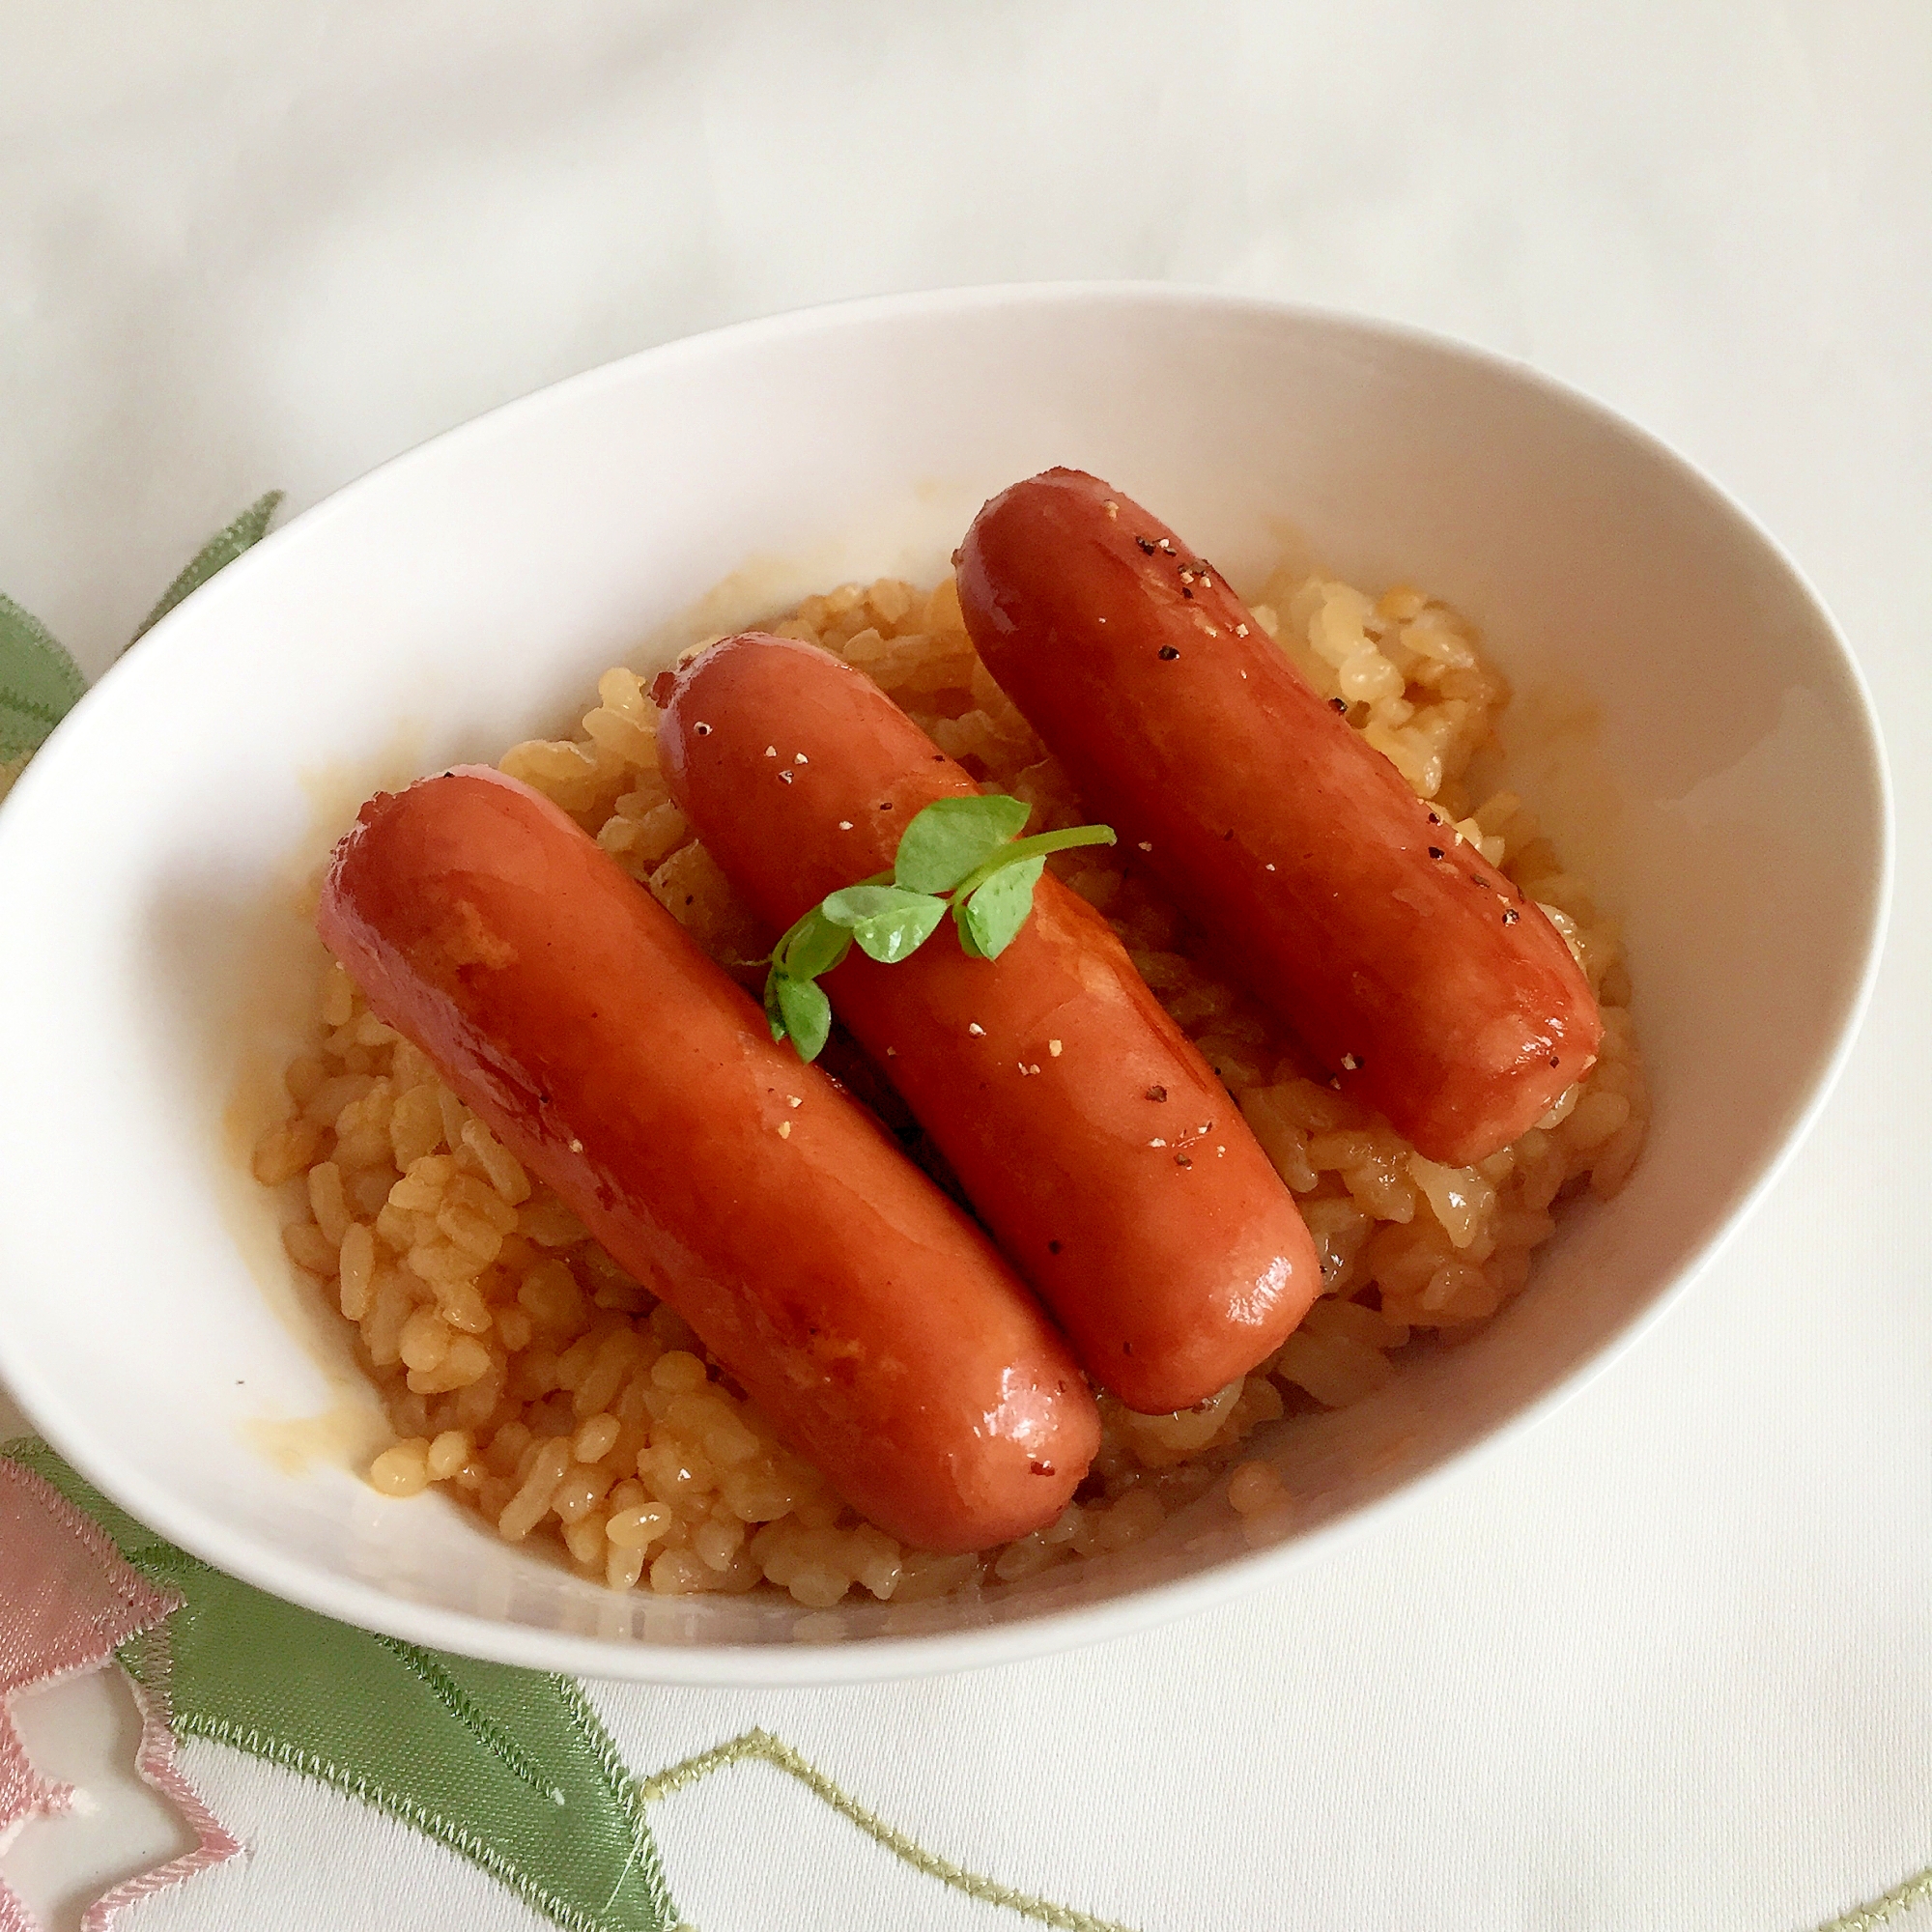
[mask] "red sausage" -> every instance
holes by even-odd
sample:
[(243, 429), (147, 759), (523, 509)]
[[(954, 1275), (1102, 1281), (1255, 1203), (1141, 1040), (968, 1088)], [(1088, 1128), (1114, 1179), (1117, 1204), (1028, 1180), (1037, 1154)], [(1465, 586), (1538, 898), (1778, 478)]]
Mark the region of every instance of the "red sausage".
[[(1320, 1265), (1293, 1201), (1209, 1067), (1150, 993), (1104, 919), (1049, 873), (1039, 880), (1029, 923), (995, 961), (968, 958), (949, 923), (910, 958), (887, 967), (855, 951), (824, 982), (839, 1015), (879, 1064), (948, 1160), (1005, 1252), (1055, 1311), (1089, 1373), (1133, 1408), (1157, 1413), (1194, 1405), (1252, 1368), (1287, 1338), (1321, 1287)], [(771, 923), (782, 928), (828, 893), (892, 867), (902, 828), (928, 802), (977, 792), (973, 781), (865, 676), (817, 648), (755, 634), (713, 645), (675, 679), (660, 678), (660, 753), (675, 798), (720, 864)]]
[(834, 1083), (772, 1041), (757, 1008), (591, 839), (539, 794), (488, 769), (467, 768), (370, 801), (332, 859), (319, 917), (320, 932), (384, 1019), (418, 1045), (506, 1145), (558, 1192), (616, 1261), (679, 1312), (791, 1443), (864, 1515), (909, 1545), (943, 1552), (980, 1548), (1049, 1523), (1066, 1503), (1098, 1446), (1098, 1411), (1065, 1347), (983, 1236)]
[(1483, 1158), (1521, 1134), (1595, 1062), (1602, 1032), (1595, 1001), (1562, 939), (1534, 903), (1417, 800), (1395, 770), (1311, 689), (1211, 567), (1146, 511), (1091, 474), (1055, 469), (1005, 491), (979, 513), (956, 561), (966, 625), (987, 668), (1080, 784), (1091, 807), (1110, 819), (1348, 1090), (1382, 1112), (1427, 1157), (1459, 1166)]

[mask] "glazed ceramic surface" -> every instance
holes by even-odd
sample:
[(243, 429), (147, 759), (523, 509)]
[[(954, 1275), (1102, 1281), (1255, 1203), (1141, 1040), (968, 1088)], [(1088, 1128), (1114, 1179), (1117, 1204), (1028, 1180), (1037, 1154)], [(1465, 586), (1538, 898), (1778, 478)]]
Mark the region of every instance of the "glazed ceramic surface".
[[(0, 1006), (14, 1022), (0, 1138), (0, 1374), (53, 1444), (129, 1511), (219, 1567), (334, 1616), (456, 1651), (596, 1675), (743, 1685), (841, 1681), (991, 1662), (1106, 1636), (1252, 1587), (1391, 1508), (1578, 1383), (1693, 1276), (1793, 1152), (1848, 1046), (1877, 956), (1888, 873), (1888, 802), (1876, 732), (1847, 648), (1792, 562), (1709, 481), (1639, 430), (1517, 365), (1382, 325), (1174, 289), (1020, 288), (902, 298), (788, 316), (669, 346), (563, 384), (437, 440), (298, 518), (165, 619), (62, 725), (0, 813)], [(1569, 1212), (1523, 1294), (1470, 1345), (1419, 1361), (1359, 1406), (1281, 1424), (1258, 1438), (1294, 1500), (1257, 1527), (1210, 1495), (1137, 1548), (957, 1601), (804, 1611), (784, 1597), (620, 1598), (495, 1536), (444, 1497), (384, 1502), (356, 1474), (382, 1426), (337, 1330), (280, 1255), (277, 1203), (246, 1177), (245, 1149), (316, 978), (302, 883), (367, 791), (566, 724), (609, 664), (653, 669), (696, 639), (769, 615), (806, 591), (888, 573), (930, 582), (987, 495), (1054, 463), (1102, 473), (1248, 584), (1288, 554), (1372, 588), (1407, 580), (1462, 606), (1514, 682), (1510, 780), (1625, 928), (1656, 1112), (1648, 1151), (1622, 1196)]]

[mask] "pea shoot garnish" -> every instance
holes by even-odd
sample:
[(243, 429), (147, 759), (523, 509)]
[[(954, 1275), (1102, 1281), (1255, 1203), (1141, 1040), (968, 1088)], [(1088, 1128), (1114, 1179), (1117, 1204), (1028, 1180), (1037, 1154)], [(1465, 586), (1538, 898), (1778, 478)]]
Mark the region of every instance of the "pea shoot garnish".
[(995, 794), (940, 799), (914, 815), (900, 838), (894, 868), (831, 894), (785, 931), (771, 954), (763, 1005), (775, 1042), (790, 1037), (802, 1060), (812, 1061), (823, 1051), (833, 1012), (818, 979), (841, 963), (854, 942), (869, 957), (890, 965), (903, 960), (932, 936), (950, 910), (967, 956), (994, 960), (1026, 923), (1046, 856), (1055, 851), (1115, 842), (1116, 834), (1106, 825), (1082, 826), (1020, 838), (1032, 808), (1016, 798)]

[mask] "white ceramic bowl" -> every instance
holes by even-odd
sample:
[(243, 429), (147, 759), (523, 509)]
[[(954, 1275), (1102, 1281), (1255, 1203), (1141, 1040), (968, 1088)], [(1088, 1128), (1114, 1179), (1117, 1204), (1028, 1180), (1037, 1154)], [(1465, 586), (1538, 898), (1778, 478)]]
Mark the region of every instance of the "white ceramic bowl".
[[(1878, 737), (1848, 650), (1794, 566), (1733, 502), (1656, 440), (1521, 367), (1390, 327), (1178, 289), (1042, 288), (915, 297), (792, 315), (669, 346), (561, 384), (419, 448), (294, 521), (165, 619), (55, 733), (0, 815), (0, 1006), (11, 1031), (0, 1136), (0, 1374), (52, 1443), (124, 1506), (211, 1563), (335, 1617), (461, 1652), (601, 1675), (734, 1685), (840, 1681), (992, 1662), (1120, 1633), (1274, 1577), (1577, 1382), (1705, 1262), (1795, 1147), (1847, 1047), (1877, 955), (1887, 878), (1888, 808)], [(984, 497), (1061, 462), (1108, 476), (1245, 580), (1293, 543), (1351, 581), (1422, 582), (1473, 613), (1517, 687), (1515, 781), (1626, 926), (1657, 1110), (1648, 1153), (1616, 1202), (1574, 1210), (1522, 1295), (1474, 1344), (1429, 1360), (1358, 1407), (1277, 1428), (1270, 1445), (1297, 1503), (1254, 1548), (1223, 1501), (1208, 1499), (1133, 1551), (1025, 1581), (978, 1603), (800, 1610), (781, 1598), (621, 1599), (498, 1541), (443, 1498), (385, 1503), (349, 1471), (374, 1412), (339, 1344), (292, 1288), (271, 1205), (240, 1170), (242, 1103), (308, 995), (293, 884), (369, 789), (562, 724), (607, 664), (656, 665), (697, 635), (752, 620), (809, 589), (889, 572), (932, 580)]]

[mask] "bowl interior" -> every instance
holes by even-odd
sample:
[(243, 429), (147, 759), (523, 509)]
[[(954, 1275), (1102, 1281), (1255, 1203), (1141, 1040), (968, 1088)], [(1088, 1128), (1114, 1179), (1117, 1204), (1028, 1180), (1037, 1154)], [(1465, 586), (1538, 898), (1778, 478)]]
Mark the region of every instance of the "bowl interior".
[[(863, 1676), (1017, 1653), (1105, 1632), (1232, 1587), (1472, 1447), (1577, 1376), (1706, 1253), (1793, 1139), (1851, 1028), (1875, 946), (1886, 874), (1884, 781), (1867, 708), (1831, 623), (1776, 548), (1687, 466), (1597, 409), (1502, 363), (1401, 331), (1228, 299), (1157, 292), (1005, 291), (822, 311), (672, 346), (550, 390), (412, 453), (298, 520), (170, 616), (57, 732), (0, 816), (0, 1000), (14, 1023), (10, 1102), (0, 1121), (0, 1372), (54, 1443), (128, 1508), (220, 1566), (327, 1612), (459, 1650), (612, 1675), (748, 1682)], [(1055, 462), (1096, 470), (1182, 530), (1241, 584), (1290, 551), (1370, 588), (1411, 580), (1473, 614), (1519, 693), (1507, 724), (1514, 783), (1625, 925), (1656, 1109), (1649, 1151), (1618, 1201), (1574, 1211), (1521, 1297), (1472, 1344), (1424, 1361), (1360, 1406), (1279, 1427), (1264, 1442), (1294, 1500), (1257, 1526), (1209, 1498), (1136, 1549), (961, 1603), (804, 1609), (769, 1599), (620, 1599), (499, 1542), (440, 1499), (385, 1504), (350, 1472), (378, 1431), (372, 1399), (280, 1258), (276, 1209), (242, 1170), (256, 1096), (313, 984), (298, 883), (368, 790), (563, 724), (607, 664), (655, 668), (687, 642), (849, 577), (935, 578), (983, 497)]]

